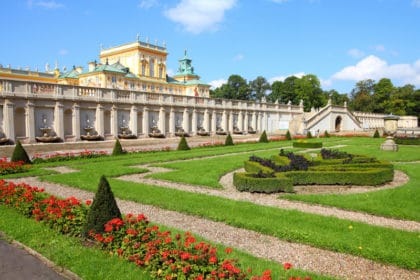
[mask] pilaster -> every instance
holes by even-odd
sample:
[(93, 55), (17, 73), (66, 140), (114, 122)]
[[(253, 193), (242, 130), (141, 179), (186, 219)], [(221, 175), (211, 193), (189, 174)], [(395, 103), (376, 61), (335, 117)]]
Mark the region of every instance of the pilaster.
[(195, 109), (193, 109), (192, 118), (192, 127), (191, 132), (192, 130), (192, 135), (196, 135), (197, 131), (197, 110)]
[(146, 107), (144, 107), (143, 110), (143, 120), (142, 118), (143, 124), (142, 123), (143, 128), (143, 133), (145, 137), (147, 137), (149, 133), (149, 109)]
[(162, 107), (160, 107), (159, 114), (158, 129), (165, 135), (166, 133), (165, 114), (165, 109), (162, 105)]
[(182, 125), (185, 132), (190, 132), (189, 123), (189, 113), (188, 108), (184, 108), (183, 117), (183, 125)]
[(73, 135), (75, 136), (75, 140), (78, 141), (80, 140), (80, 133), (81, 129), (80, 118), (80, 107), (76, 102), (73, 106), (72, 124), (73, 130)]
[(175, 132), (175, 112), (174, 108), (171, 107), (169, 115), (169, 132), (170, 136), (174, 136)]
[(133, 105), (131, 106), (130, 115), (130, 125), (129, 123), (130, 129), (132, 134), (136, 136), (138, 135), (138, 121), (137, 117), (138, 111), (137, 106)]
[[(3, 113), (3, 119), (4, 127), (3, 125), (5, 136), (11, 140), (11, 141), (15, 142), (15, 138), (14, 115), (14, 103), (7, 99), (4, 100)], [(10, 121), (5, 121), (8, 120)]]
[(54, 129), (57, 136), (64, 141), (64, 105), (57, 101), (55, 105), (54, 114)]
[(96, 109), (96, 128), (95, 128), (98, 134), (105, 137), (104, 126), (104, 107), (100, 104), (98, 102)]
[(25, 112), (26, 137), (28, 138), (28, 142), (30, 143), (34, 143), (36, 141), (35, 138), (35, 108), (34, 104), (30, 101), (28, 101), (26, 105)]

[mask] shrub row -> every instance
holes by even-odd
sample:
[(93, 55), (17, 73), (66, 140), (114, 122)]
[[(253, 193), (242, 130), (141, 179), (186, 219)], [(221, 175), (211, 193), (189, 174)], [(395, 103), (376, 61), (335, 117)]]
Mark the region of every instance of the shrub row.
[(293, 142), (293, 147), (296, 148), (322, 148), (322, 142)]
[(240, 191), (254, 192), (265, 193), (288, 192), (293, 192), (293, 183), (291, 179), (284, 176), (283, 173), (276, 173), (276, 178), (257, 178), (253, 177), (251, 173), (235, 173), (233, 178), (233, 182), (236, 187)]
[(396, 144), (405, 145), (420, 145), (420, 138), (395, 138), (395, 142)]

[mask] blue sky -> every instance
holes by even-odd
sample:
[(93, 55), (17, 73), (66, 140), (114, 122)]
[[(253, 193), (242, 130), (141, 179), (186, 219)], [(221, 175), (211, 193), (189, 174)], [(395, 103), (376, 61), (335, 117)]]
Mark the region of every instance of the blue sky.
[(160, 46), (165, 41), (169, 54), (167, 64), (168, 72), (173, 74), (178, 66), (178, 61), (186, 48), (196, 70), (203, 80), (215, 86), (220, 85), (232, 74), (238, 74), (250, 81), (261, 75), (270, 81), (281, 80), (291, 75), (316, 74), (321, 81), (323, 90), (336, 89), (342, 93), (349, 93), (357, 81), (370, 78), (377, 81), (383, 77), (390, 78), (396, 87), (410, 83), (420, 89), (420, 0), (170, 0), (166, 1), (154, 0), (88, 0), (16, 0), (1, 2), (0, 64), (4, 66), (10, 64), (13, 68), (26, 67), (44, 69), (47, 62), (53, 67), (57, 61), (60, 68), (82, 65), (86, 68), (88, 62), (98, 58), (100, 46), (108, 47), (135, 41), (138, 33), (142, 41), (148, 38), (153, 44), (156, 40)]

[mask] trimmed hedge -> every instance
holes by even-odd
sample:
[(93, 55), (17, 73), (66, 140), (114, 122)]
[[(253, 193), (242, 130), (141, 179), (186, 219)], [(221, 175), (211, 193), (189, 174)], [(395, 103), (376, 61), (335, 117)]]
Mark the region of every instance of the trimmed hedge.
[(244, 164), (244, 168), (246, 172), (251, 173), (256, 173), (261, 172), (266, 174), (273, 173), (274, 171), (274, 170), (268, 167), (264, 166), (257, 162), (253, 161), (245, 161)]
[(273, 155), (270, 157), (270, 161), (271, 159), (276, 164), (281, 166), (285, 165), (289, 165), (290, 163), (290, 159), (288, 157), (284, 156), (277, 155)]
[(294, 185), (308, 185), (312, 184), (339, 185), (371, 185), (376, 186), (393, 180), (393, 169), (385, 168), (363, 168), (365, 169), (344, 170), (346, 171), (335, 170), (327, 171), (329, 170), (317, 171), (296, 171), (286, 172), (285, 176), (291, 179)]
[(394, 140), (396, 144), (405, 145), (420, 145), (420, 138), (395, 138)]
[(258, 178), (252, 177), (252, 174), (246, 173), (235, 173), (233, 177), (233, 182), (236, 187), (239, 191), (255, 192), (264, 193), (289, 192), (293, 192), (293, 187), (292, 180), (284, 176), (283, 173), (277, 173), (275, 178)]
[(293, 142), (293, 147), (296, 148), (322, 148), (322, 142)]

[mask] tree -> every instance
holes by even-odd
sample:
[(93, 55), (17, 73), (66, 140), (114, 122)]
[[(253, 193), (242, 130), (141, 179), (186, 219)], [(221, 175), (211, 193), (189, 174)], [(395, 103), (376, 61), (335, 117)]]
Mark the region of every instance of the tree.
[(349, 103), (349, 96), (348, 98), (347, 94), (341, 94), (335, 90), (333, 88), (332, 90), (326, 91), (324, 91), (324, 93), (328, 99), (331, 99), (331, 103), (334, 105), (344, 105), (344, 101), (345, 102)]
[(350, 108), (355, 111), (370, 112), (374, 111), (373, 110), (373, 104), (371, 96), (373, 92), (374, 81), (370, 79), (366, 80), (360, 81), (356, 83), (356, 87), (353, 89), (351, 93)]
[(378, 113), (385, 113), (387, 110), (387, 108), (391, 95), (393, 95), (395, 91), (395, 88), (392, 83), (390, 79), (386, 78), (382, 78), (379, 82), (373, 85), (373, 89), (374, 91), (372, 95), (373, 108), (373, 112)]
[(251, 91), (247, 82), (245, 79), (238, 75), (231, 75), (228, 80), (227, 83), (224, 84), (220, 87), (215, 89), (212, 93), (212, 97), (217, 98), (235, 99), (240, 100), (251, 100)]
[(189, 147), (185, 137), (183, 134), (178, 145), (177, 151), (178, 150), (190, 150), (190, 147)]
[(86, 222), (84, 229), (84, 233), (87, 237), (92, 229), (96, 233), (104, 233), (104, 225), (109, 221), (114, 218), (121, 218), (121, 213), (117, 205), (115, 198), (108, 182), (105, 176), (101, 176), (97, 191), (94, 198), (90, 209), (87, 215)]
[(304, 76), (296, 81), (296, 86), (295, 93), (297, 94), (298, 100), (303, 100), (304, 108), (305, 111), (309, 111), (313, 108), (320, 108), (326, 104), (326, 99), (320, 86), (320, 82), (316, 75), (310, 74)]
[(19, 140), (18, 142), (17, 140), (12, 156), (11, 157), (11, 162), (15, 162), (22, 161), (27, 164), (31, 164), (31, 161), (26, 151), (23, 147)]
[(229, 146), (234, 145), (233, 140), (230, 133), (229, 132), (225, 140), (225, 146)]
[(249, 82), (249, 86), (251, 91), (251, 96), (253, 100), (260, 100), (264, 97), (266, 96), (266, 92), (272, 87), (270, 85), (264, 77), (260, 76), (259, 76), (254, 80)]
[(264, 130), (259, 139), (259, 142), (262, 143), (268, 143), (269, 141), (265, 130)]
[(113, 156), (125, 154), (125, 151), (124, 151), (118, 138), (117, 138), (113, 148), (112, 155)]

